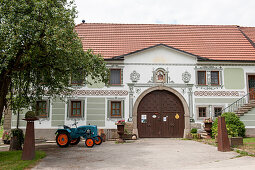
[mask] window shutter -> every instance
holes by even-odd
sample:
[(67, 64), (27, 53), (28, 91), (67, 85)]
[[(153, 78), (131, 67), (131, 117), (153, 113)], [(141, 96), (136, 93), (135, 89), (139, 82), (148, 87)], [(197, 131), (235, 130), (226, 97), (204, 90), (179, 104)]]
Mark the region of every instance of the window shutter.
[(125, 112), (124, 105), (124, 100), (122, 100), (121, 103), (121, 109), (122, 115), (121, 116), (123, 120), (125, 118), (125, 114), (124, 110)]
[(85, 100), (81, 100), (81, 106), (82, 118), (86, 117), (85, 116)]
[(107, 118), (110, 118), (111, 116), (111, 101), (109, 99), (107, 102)]
[(121, 77), (120, 84), (123, 84), (123, 69), (119, 70), (121, 71)]
[(47, 111), (46, 109), (47, 114), (47, 118), (49, 118), (50, 114), (50, 100), (49, 98), (46, 102), (48, 103), (46, 103), (47, 107)]
[(71, 107), (71, 101), (69, 99), (67, 102), (67, 118), (71, 117), (68, 115), (70, 115)]

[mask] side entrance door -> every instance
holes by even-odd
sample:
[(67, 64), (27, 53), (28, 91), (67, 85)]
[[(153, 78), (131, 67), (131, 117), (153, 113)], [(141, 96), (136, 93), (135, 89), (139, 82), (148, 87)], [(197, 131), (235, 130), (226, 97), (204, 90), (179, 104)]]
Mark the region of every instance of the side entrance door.
[(166, 137), (179, 138), (183, 137), (184, 123), (184, 110), (182, 104), (180, 100), (177, 96), (172, 93), (162, 90), (156, 90), (146, 95), (141, 101), (138, 107), (137, 117), (137, 121), (139, 137)]
[(249, 96), (249, 100), (255, 100), (255, 75), (248, 75), (248, 79), (249, 91), (250, 95)]

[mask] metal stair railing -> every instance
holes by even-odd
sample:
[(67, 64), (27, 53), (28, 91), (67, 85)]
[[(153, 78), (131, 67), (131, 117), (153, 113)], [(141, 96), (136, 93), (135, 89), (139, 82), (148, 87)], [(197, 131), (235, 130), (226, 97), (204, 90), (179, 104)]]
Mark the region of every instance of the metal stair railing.
[(228, 112), (237, 112), (239, 108), (245, 104), (249, 103), (249, 100), (252, 95), (254, 99), (255, 94), (255, 90), (254, 90), (250, 92), (245, 95), (239, 99), (228, 106), (221, 110), (221, 113)]

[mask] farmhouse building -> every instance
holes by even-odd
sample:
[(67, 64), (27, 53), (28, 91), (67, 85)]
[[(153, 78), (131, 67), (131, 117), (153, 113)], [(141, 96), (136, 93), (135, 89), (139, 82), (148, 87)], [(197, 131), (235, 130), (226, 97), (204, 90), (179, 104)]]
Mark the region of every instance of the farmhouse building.
[[(36, 138), (54, 138), (54, 133), (60, 124), (72, 125), (75, 119), (81, 125), (97, 125), (99, 129), (104, 129), (108, 137), (112, 137), (116, 128), (115, 122), (124, 118), (128, 122), (132, 132), (140, 137), (168, 137), (181, 138), (186, 136), (193, 127), (201, 129), (205, 118), (215, 118), (221, 114), (221, 110), (235, 112), (245, 124), (247, 131), (247, 135), (255, 135), (255, 96), (253, 92), (255, 85), (255, 27), (243, 27), (232, 25), (176, 25), (142, 24), (104, 24), (82, 23), (75, 27), (83, 45), (84, 50), (93, 49), (95, 53), (100, 53), (105, 60), (110, 71), (110, 80), (107, 86), (102, 83), (93, 83), (90, 77), (86, 77), (93, 84), (83, 84), (82, 80), (71, 79), (70, 81), (75, 91), (69, 96), (62, 96), (62, 100), (45, 97), (45, 100), (37, 101), (37, 106), (45, 111), (39, 121), (35, 122)], [(25, 128), (26, 122), (22, 120), (27, 109), (20, 117), (20, 127)], [(12, 128), (16, 126), (16, 116), (12, 115)]]

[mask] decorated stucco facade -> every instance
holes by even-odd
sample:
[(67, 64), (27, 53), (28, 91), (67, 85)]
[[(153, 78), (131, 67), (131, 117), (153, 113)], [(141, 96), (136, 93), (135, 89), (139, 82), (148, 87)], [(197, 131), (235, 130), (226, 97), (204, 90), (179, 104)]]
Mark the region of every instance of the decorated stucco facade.
[[(255, 64), (252, 62), (199, 61), (197, 57), (163, 45), (158, 45), (126, 56), (121, 59), (111, 60), (106, 60), (107, 66), (111, 69), (121, 69), (121, 85), (110, 85), (106, 86), (101, 83), (87, 84), (73, 86), (74, 92), (69, 96), (60, 96), (56, 100), (46, 96), (48, 117), (35, 122), (36, 134), (36, 138), (42, 138), (53, 139), (55, 130), (62, 125), (72, 125), (76, 119), (79, 125), (97, 125), (99, 129), (103, 129), (110, 134), (110, 131), (114, 131), (116, 128), (115, 122), (123, 118), (132, 125), (132, 133), (138, 135), (137, 114), (138, 105), (144, 96), (152, 91), (159, 90), (164, 90), (172, 93), (180, 99), (184, 109), (184, 137), (192, 127), (202, 128), (203, 120), (210, 117), (215, 117), (214, 112), (214, 107), (224, 108), (236, 101), (244, 95), (248, 93), (248, 75), (255, 74)], [(70, 117), (70, 101), (80, 101), (81, 105), (81, 117)], [(251, 112), (241, 118), (244, 122), (247, 128), (255, 128), (255, 110), (251, 110)], [(110, 114), (110, 101), (116, 101), (120, 103), (121, 111), (121, 117), (114, 118)], [(201, 70), (206, 72), (207, 85), (199, 85), (197, 74)], [(212, 71), (218, 71), (219, 85), (210, 85)], [(24, 117), (24, 113), (28, 110), (23, 110), (21, 115), (19, 124), (20, 128), (25, 128), (26, 122), (22, 120)], [(199, 107), (206, 108), (206, 115), (202, 117), (199, 116)], [(16, 128), (16, 115), (12, 116), (12, 128)], [(163, 73), (162, 79), (158, 79), (159, 73)]]

